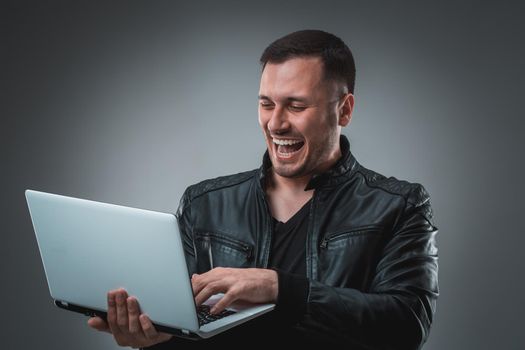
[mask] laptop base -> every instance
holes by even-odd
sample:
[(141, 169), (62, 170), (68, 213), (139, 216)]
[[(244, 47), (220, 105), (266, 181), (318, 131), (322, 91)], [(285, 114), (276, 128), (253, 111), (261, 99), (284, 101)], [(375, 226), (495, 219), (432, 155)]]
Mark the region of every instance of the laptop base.
[[(66, 310), (75, 312), (80, 313), (86, 316), (93, 317), (97, 316), (101, 318), (107, 322), (107, 312), (98, 310), (92, 309), (78, 305), (65, 302), (57, 300), (54, 300), (55, 305), (60, 308)], [(153, 323), (154, 326), (157, 331), (167, 333), (179, 337), (191, 340), (199, 340), (204, 339), (195, 333), (183, 331), (182, 330)]]

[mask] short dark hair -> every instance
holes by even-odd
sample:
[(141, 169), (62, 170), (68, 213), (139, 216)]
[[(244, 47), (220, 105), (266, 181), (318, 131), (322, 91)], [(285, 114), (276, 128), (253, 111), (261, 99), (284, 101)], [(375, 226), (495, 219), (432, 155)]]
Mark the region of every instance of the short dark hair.
[(332, 34), (319, 30), (301, 30), (289, 34), (276, 40), (265, 49), (260, 59), (263, 71), (268, 62), (273, 63), (281, 63), (293, 58), (309, 56), (320, 57), (324, 65), (324, 71), (325, 79), (332, 79), (346, 84), (349, 92), (354, 93), (356, 68), (353, 56), (347, 45), (338, 37)]

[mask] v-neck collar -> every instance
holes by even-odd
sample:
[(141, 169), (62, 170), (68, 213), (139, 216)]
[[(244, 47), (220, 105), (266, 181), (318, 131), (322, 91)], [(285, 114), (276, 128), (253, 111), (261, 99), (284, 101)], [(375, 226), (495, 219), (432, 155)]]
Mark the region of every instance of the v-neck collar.
[(297, 223), (302, 217), (304, 213), (309, 207), (311, 202), (312, 202), (312, 198), (310, 198), (297, 212), (293, 214), (294, 215), (285, 222), (282, 222), (278, 220), (272, 216), (275, 225), (279, 225), (287, 227), (296, 225)]

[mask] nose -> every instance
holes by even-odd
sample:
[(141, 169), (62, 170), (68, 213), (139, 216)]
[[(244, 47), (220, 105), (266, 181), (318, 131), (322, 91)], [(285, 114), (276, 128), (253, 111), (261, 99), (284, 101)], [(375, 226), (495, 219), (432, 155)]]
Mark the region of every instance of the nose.
[(271, 134), (282, 134), (286, 132), (290, 129), (290, 125), (287, 114), (285, 109), (279, 106), (275, 106), (275, 107), (272, 111), (271, 119), (269, 121), (267, 127)]

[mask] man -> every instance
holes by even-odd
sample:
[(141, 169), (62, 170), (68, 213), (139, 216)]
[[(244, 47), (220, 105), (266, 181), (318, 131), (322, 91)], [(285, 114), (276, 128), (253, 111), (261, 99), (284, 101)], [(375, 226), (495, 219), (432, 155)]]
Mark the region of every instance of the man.
[(291, 340), (296, 344), (343, 345), (352, 349), (419, 349), (428, 337), (438, 294), (436, 233), (428, 195), (421, 185), (385, 177), (361, 166), (351, 154), (348, 142), (340, 130), (350, 123), (354, 104), (355, 65), (351, 52), (339, 38), (323, 31), (307, 30), (292, 33), (272, 43), (260, 57), (263, 66), (259, 95), (259, 122), (268, 147), (261, 169), (205, 181), (188, 188), (183, 196), (177, 215), (184, 242), (196, 303), (200, 304), (213, 294), (223, 292), (224, 297), (211, 312), (219, 312), (236, 300), (277, 303), (275, 311), (205, 341), (190, 342), (155, 331), (146, 315), (140, 315), (137, 300), (119, 289), (108, 293), (108, 324), (99, 318), (89, 319), (89, 326), (111, 332), (119, 345), (142, 347), (160, 344), (153, 348), (161, 349), (218, 344), (270, 345)]

